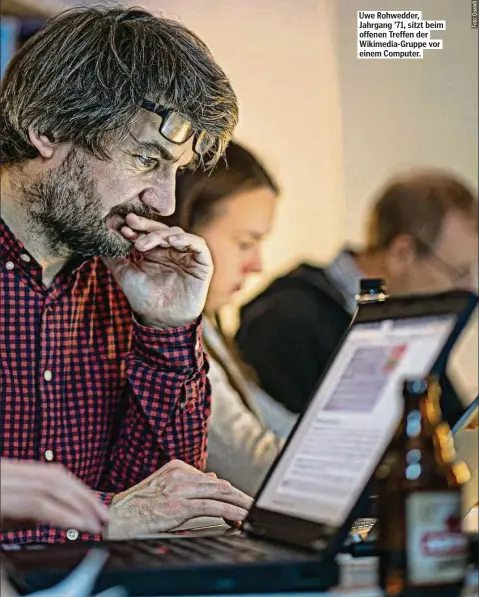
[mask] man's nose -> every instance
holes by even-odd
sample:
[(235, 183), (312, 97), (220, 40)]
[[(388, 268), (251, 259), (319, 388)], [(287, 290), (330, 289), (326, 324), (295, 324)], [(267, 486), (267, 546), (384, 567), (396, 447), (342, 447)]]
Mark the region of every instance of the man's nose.
[(160, 177), (155, 183), (143, 191), (140, 198), (143, 204), (163, 216), (168, 216), (173, 214), (175, 210), (175, 193), (176, 179), (174, 173), (167, 178), (164, 176)]

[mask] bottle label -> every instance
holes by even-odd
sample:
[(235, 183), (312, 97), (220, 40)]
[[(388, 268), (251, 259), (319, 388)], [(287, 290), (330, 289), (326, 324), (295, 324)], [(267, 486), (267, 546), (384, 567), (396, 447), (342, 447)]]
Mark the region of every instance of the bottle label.
[(463, 580), (467, 563), (467, 540), (461, 531), (461, 496), (459, 491), (433, 491), (414, 493), (406, 499), (406, 524), (407, 558), (409, 582), (413, 584), (430, 584), (453, 583)]

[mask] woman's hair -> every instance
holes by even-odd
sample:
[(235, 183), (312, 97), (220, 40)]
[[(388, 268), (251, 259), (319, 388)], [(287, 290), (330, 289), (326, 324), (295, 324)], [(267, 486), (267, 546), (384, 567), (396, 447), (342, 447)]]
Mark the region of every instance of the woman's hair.
[[(241, 145), (233, 141), (227, 146), (224, 156), (211, 171), (207, 172), (200, 170), (178, 172), (176, 180), (176, 206), (174, 215), (161, 219), (170, 226), (179, 226), (188, 232), (194, 232), (198, 227), (208, 223), (216, 216), (222, 203), (229, 198), (240, 192), (266, 187), (273, 191), (276, 195), (279, 194), (279, 187), (272, 177), (254, 155)], [(223, 332), (219, 315), (216, 314), (213, 322), (227, 347), (231, 356), (246, 378), (257, 381), (254, 371), (242, 362), (232, 341)], [(205, 340), (205, 346), (209, 353), (222, 365), (230, 384), (238, 393), (245, 405), (249, 409), (248, 401), (221, 358), (210, 344)]]
[(231, 137), (238, 118), (237, 99), (225, 74), (214, 60), (206, 45), (193, 33), (181, 24), (172, 20), (156, 16), (142, 9), (87, 7), (70, 9), (53, 18), (16, 53), (8, 67), (2, 82), (0, 101), (0, 164), (13, 165), (38, 156), (38, 150), (29, 142), (28, 127), (59, 142), (72, 142), (103, 159), (107, 159), (113, 147), (125, 140), (140, 116), (142, 100), (151, 100), (176, 111), (190, 121), (196, 132), (205, 131), (213, 142), (213, 163), (222, 154)]
[(240, 192), (265, 187), (271, 189), (275, 194), (279, 194), (279, 189), (273, 178), (260, 163), (255, 156), (242, 146), (235, 142), (230, 142), (226, 149), (224, 156), (210, 172), (199, 170), (178, 172), (176, 180), (176, 204), (175, 213), (171, 216), (162, 220), (169, 225), (177, 225), (188, 231), (192, 231), (213, 219), (218, 212), (218, 208), (223, 201)]

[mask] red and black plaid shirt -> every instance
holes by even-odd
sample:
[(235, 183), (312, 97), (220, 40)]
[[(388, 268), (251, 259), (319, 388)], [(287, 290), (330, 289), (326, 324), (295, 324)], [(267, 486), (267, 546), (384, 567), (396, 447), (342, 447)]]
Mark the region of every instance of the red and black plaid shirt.
[[(107, 504), (113, 495), (139, 482), (171, 459), (177, 458), (201, 469), (205, 463), (207, 421), (210, 410), (210, 393), (201, 339), (201, 323), (164, 332), (140, 326), (134, 319), (128, 301), (101, 260), (96, 258), (66, 265), (48, 289), (42, 282), (42, 268), (0, 219), (0, 450), (3, 457), (60, 462), (89, 487), (101, 492)], [(23, 531), (0, 533), (0, 542), (42, 541), (52, 542), (72, 537), (72, 533), (44, 526)]]

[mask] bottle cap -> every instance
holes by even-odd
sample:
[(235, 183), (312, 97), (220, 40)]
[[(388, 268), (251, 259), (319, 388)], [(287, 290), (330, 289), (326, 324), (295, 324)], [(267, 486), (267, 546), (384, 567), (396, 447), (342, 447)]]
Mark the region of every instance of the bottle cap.
[(383, 301), (388, 297), (385, 280), (381, 278), (365, 278), (360, 280), (360, 286), (359, 293), (355, 296), (356, 300), (360, 303)]
[(426, 378), (418, 378), (414, 379), (405, 380), (403, 386), (403, 391), (410, 395), (413, 394), (417, 394), (422, 395), (428, 392), (429, 383)]
[(386, 293), (386, 281), (382, 278), (365, 278), (360, 280), (360, 294)]

